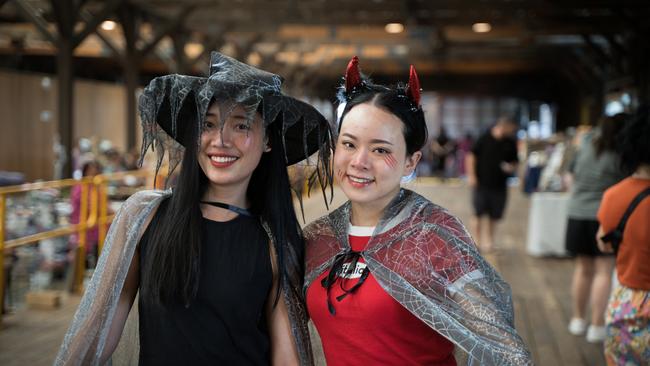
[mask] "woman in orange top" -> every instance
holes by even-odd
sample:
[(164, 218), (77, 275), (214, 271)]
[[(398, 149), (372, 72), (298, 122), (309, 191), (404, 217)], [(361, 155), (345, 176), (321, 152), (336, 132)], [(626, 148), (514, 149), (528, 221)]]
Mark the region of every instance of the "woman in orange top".
[[(605, 342), (605, 354), (608, 365), (646, 364), (650, 358), (650, 265), (650, 226), (650, 197), (646, 197), (634, 210), (626, 223), (616, 260), (616, 272), (620, 284), (616, 285), (610, 298), (606, 313), (607, 336)], [(597, 236), (599, 248), (604, 252), (613, 252), (612, 244), (603, 242), (602, 236), (616, 227), (633, 199), (641, 192), (650, 187), (650, 116), (647, 108), (642, 108), (633, 119), (627, 122), (622, 135), (621, 154), (622, 166), (633, 174), (612, 187), (605, 192), (598, 214), (600, 226)]]

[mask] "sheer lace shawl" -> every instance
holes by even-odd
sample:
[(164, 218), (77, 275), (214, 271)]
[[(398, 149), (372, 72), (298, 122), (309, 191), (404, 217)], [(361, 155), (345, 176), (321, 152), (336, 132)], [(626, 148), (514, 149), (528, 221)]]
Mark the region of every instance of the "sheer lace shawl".
[[(362, 254), (369, 269), (379, 284), (386, 292), (417, 317), (465, 352), (468, 364), (493, 365), (521, 365), (532, 364), (529, 352), (514, 328), (514, 316), (510, 287), (478, 252), (469, 234), (460, 221), (445, 210), (412, 191), (402, 189), (398, 195), (389, 205)], [(336, 210), (305, 227), (306, 251), (306, 274), (304, 290), (319, 276), (330, 268), (337, 254), (350, 250), (347, 231), (350, 220), (350, 201)]]
[[(65, 336), (62, 345), (54, 362), (55, 365), (98, 365), (105, 346), (110, 327), (126, 277), (134, 253), (150, 219), (162, 201), (171, 194), (171, 190), (165, 191), (142, 191), (133, 195), (123, 204), (110, 227), (98, 264)], [(283, 286), (283, 297), (287, 307), (294, 336), (302, 365), (312, 365), (313, 361), (307, 326), (306, 311), (300, 297), (300, 279), (296, 278), (296, 272), (290, 271), (289, 283)], [(137, 302), (136, 298), (123, 332), (122, 338), (112, 358), (118, 365), (138, 365), (139, 353)], [(268, 224), (262, 223), (269, 234)], [(298, 258), (290, 258), (295, 263)]]

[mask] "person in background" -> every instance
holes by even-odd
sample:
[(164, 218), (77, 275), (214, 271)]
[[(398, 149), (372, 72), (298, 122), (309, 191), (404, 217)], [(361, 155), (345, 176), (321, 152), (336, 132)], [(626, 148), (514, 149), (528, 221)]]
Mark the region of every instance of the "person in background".
[(120, 152), (116, 148), (111, 148), (104, 153), (103, 160), (103, 174), (107, 174), (119, 172), (126, 170), (126, 164)]
[(416, 193), (400, 187), (401, 178), (412, 174), (422, 155), (421, 150), (427, 140), (427, 129), (420, 101), (419, 83), (413, 66), (407, 86), (387, 87), (375, 84), (360, 74), (356, 56), (350, 62), (338, 99), (343, 105), (333, 163), (335, 176), (343, 192), (349, 200), (340, 207), (305, 227), (306, 251), (305, 290), (309, 314), (322, 340), (327, 365), (457, 365), (455, 350), (460, 357), (467, 357), (469, 365), (527, 365), (532, 363), (528, 350), (514, 328), (511, 293), (508, 285), (479, 254), (469, 234), (457, 217)]
[[(620, 114), (615, 116), (601, 118), (598, 128), (594, 129), (584, 135), (571, 170), (573, 178), (567, 210), (568, 218), (565, 245), (568, 252), (575, 257), (575, 267), (571, 286), (572, 302), (572, 317), (568, 326), (569, 332), (574, 335), (586, 335), (587, 342), (596, 343), (601, 342), (605, 339), (604, 313), (610, 292), (612, 272), (614, 265), (613, 255), (603, 253), (598, 249), (595, 237), (598, 227), (597, 214), (601, 199), (605, 190), (622, 179), (624, 175), (618, 164), (619, 156), (616, 151), (617, 147), (617, 137), (625, 121), (625, 116)], [(586, 316), (588, 302), (591, 306), (591, 315), (589, 323)]]
[(466, 132), (464, 136), (458, 140), (456, 144), (457, 148), (456, 153), (456, 158), (457, 172), (460, 177), (466, 177), (466, 158), (468, 154), (469, 154), (474, 143), (474, 140), (470, 132)]
[(12, 277), (13, 269), (17, 262), (19, 258), (14, 247), (9, 249), (4, 249), (4, 257), (3, 268), (4, 274), (3, 278), (4, 280), (4, 284), (0, 284), (4, 286), (4, 299), (2, 299), (1, 308), (1, 315), (8, 314), (12, 312), (13, 302), (12, 289)]
[(139, 169), (138, 165), (139, 157), (140, 153), (138, 148), (134, 147), (125, 154), (123, 161), (125, 170), (135, 170)]
[[(606, 337), (604, 343), (605, 356), (608, 365), (647, 365), (650, 359), (650, 197), (646, 196), (636, 207), (626, 222), (616, 258), (616, 272), (619, 283), (614, 286), (606, 311)], [(648, 106), (642, 108), (625, 124), (619, 149), (624, 170), (632, 174), (605, 191), (598, 213), (600, 227), (596, 236), (600, 251), (607, 253), (613, 253), (612, 245), (603, 241), (603, 235), (616, 228), (633, 199), (641, 192), (650, 189), (650, 116)]]
[[(77, 258), (77, 260), (86, 260), (86, 268), (94, 268), (98, 257), (98, 229), (96, 225), (95, 227), (86, 230), (85, 237), (85, 258)], [(72, 210), (70, 217), (70, 224), (76, 224), (80, 223), (82, 192), (83, 189), (82, 184), (76, 184), (72, 189), (70, 195)], [(95, 160), (86, 160), (81, 166), (82, 177), (92, 177), (101, 173), (101, 165)], [(88, 183), (87, 187), (86, 206), (86, 212), (87, 216), (91, 216), (91, 202), (93, 195), (94, 185)], [(79, 244), (79, 236), (76, 231), (70, 237), (71, 250), (70, 253), (74, 254)]]
[(455, 144), (453, 140), (449, 138), (444, 127), (441, 125), (439, 135), (431, 141), (432, 163), (432, 171), (433, 175), (442, 177), (443, 178), (447, 178), (449, 174), (448, 164), (449, 165), (448, 159), (453, 155), (455, 148)]
[[(517, 123), (509, 117), (501, 117), (489, 130), (480, 136), (466, 157), (466, 164), (468, 184), (472, 189), (472, 202), (474, 210), (474, 215), (470, 223), (480, 250), (487, 253), (494, 249), (495, 232), (497, 224), (503, 216), (507, 200), (507, 178), (515, 173), (518, 165), (517, 146), (514, 138), (517, 130)], [(487, 225), (483, 225), (483, 216), (487, 216)]]

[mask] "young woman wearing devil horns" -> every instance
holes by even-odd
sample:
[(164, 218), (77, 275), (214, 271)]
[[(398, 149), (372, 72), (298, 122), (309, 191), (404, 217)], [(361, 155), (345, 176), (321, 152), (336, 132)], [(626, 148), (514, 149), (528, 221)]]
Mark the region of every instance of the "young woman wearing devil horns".
[(391, 88), (374, 84), (359, 73), (358, 60), (355, 56), (350, 62), (338, 96), (342, 105), (333, 165), (336, 179), (349, 201), (331, 213), (310, 224), (305, 230), (306, 248), (305, 287), (308, 311), (321, 337), (328, 365), (370, 364), (396, 365), (456, 365), (461, 358), (472, 364), (526, 365), (531, 363), (529, 351), (514, 329), (510, 287), (480, 255), (463, 224), (443, 208), (415, 193), (400, 187), (401, 178), (412, 175), (421, 156), (420, 150), (427, 140), (427, 130), (420, 102), (420, 88), (415, 69), (411, 67), (408, 85)]

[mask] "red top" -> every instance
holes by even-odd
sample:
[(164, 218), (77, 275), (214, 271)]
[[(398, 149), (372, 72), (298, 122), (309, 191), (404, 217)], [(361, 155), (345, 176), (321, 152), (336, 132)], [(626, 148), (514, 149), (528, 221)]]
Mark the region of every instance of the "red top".
[[(356, 283), (366, 264), (360, 259), (356, 269), (344, 279), (339, 278), (330, 289), (330, 297), (336, 311), (335, 316), (329, 313), (327, 305), (327, 290), (320, 283), (328, 275), (329, 269), (312, 282), (307, 291), (307, 308), (321, 338), (325, 356), (328, 366), (361, 364), (362, 365), (456, 365), (453, 353), (454, 345), (412, 314), (383, 290), (371, 273), (357, 291), (349, 294), (339, 302), (335, 298), (342, 294), (341, 284), (348, 289)], [(353, 251), (363, 251), (370, 238), (371, 228), (352, 227), (349, 240)], [(355, 234), (368, 236), (352, 236)]]
[[(618, 277), (620, 283), (627, 287), (646, 291), (650, 290), (650, 248), (650, 197), (646, 197), (635, 209), (630, 216), (626, 224), (616, 260), (616, 269)], [(598, 219), (605, 233), (616, 227), (633, 199), (642, 191), (650, 186), (650, 180), (628, 177), (610, 188), (605, 192), (598, 213)]]

